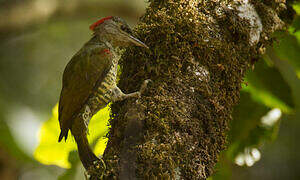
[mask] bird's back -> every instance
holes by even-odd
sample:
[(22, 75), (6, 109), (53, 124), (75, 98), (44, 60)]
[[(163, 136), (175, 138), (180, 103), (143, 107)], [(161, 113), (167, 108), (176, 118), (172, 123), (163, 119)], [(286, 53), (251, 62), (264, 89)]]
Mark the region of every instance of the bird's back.
[(92, 39), (73, 57), (66, 67), (63, 76), (63, 84), (59, 104), (59, 120), (61, 129), (61, 133), (59, 139), (60, 142), (63, 137), (67, 138), (68, 132), (72, 125), (73, 121), (83, 108), (83, 107), (87, 102), (89, 98), (97, 89), (97, 85), (101, 83), (107, 75), (107, 74), (112, 67), (112, 57), (106, 52), (110, 50), (105, 44), (99, 43), (94, 43)]

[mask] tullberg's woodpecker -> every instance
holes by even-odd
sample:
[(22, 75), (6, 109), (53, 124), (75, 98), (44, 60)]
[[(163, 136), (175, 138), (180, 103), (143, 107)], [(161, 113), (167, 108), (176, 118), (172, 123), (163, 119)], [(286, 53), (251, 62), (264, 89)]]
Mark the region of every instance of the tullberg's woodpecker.
[(145, 80), (139, 91), (129, 94), (125, 94), (117, 87), (116, 83), (117, 69), (119, 57), (116, 51), (116, 47), (125, 47), (131, 45), (135, 45), (148, 48), (143, 42), (132, 36), (132, 32), (126, 22), (120, 18), (111, 16), (99, 20), (90, 26), (90, 28), (93, 32), (93, 36), (75, 55), (67, 65), (64, 71), (63, 78), (63, 85), (60, 97), (59, 106), (59, 119), (61, 131), (59, 138), (59, 143), (63, 138), (67, 139), (69, 129), (70, 130), (76, 141), (80, 158), (85, 168), (87, 169), (97, 161), (98, 159), (89, 146), (87, 135), (87, 127), (90, 119), (95, 113), (106, 106), (109, 102), (113, 102), (125, 99), (129, 97), (139, 97), (146, 87), (149, 80)]

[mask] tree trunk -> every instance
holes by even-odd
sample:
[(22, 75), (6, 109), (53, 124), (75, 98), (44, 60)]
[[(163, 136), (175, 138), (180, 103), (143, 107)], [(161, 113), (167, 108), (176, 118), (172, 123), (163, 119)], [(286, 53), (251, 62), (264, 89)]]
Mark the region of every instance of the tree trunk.
[(290, 6), (286, 5), (285, 0), (186, 0), (151, 0), (150, 4), (136, 29), (139, 38), (145, 42), (151, 48), (148, 50), (135, 47), (127, 49), (121, 60), (121, 68), (120, 87), (127, 93), (136, 91), (145, 79), (149, 79), (153, 81), (140, 99), (132, 99), (112, 104), (113, 119), (112, 117), (108, 145), (103, 157), (106, 166), (106, 170), (92, 175), (92, 179), (136, 179), (206, 179), (212, 174), (220, 152), (226, 148), (226, 134), (234, 105), (238, 103), (240, 90), (246, 71), (252, 68), (254, 63), (264, 51), (266, 45), (271, 45), (273, 41), (271, 35), (275, 30), (284, 29), (287, 23), (291, 21), (294, 13)]

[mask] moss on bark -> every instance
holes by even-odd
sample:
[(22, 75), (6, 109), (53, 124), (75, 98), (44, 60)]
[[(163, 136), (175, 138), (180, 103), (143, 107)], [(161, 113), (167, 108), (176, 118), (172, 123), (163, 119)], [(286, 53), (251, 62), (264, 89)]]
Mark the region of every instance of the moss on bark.
[[(271, 35), (274, 31), (285, 27), (285, 22), (292, 18), (292, 10), (286, 7), (285, 1), (271, 0), (262, 1), (258, 0), (243, 1), (229, 0), (163, 0), (159, 1), (151, 0), (145, 14), (136, 28), (136, 33), (150, 48), (149, 50), (133, 47), (126, 50), (121, 61), (122, 70), (119, 85), (126, 92), (132, 92), (138, 89), (144, 79), (153, 79), (146, 93), (138, 100), (132, 99), (116, 103), (112, 105), (113, 118), (109, 135), (109, 142), (103, 158), (106, 164), (106, 169), (102, 174), (104, 179), (205, 179), (212, 174), (220, 152), (226, 148), (226, 134), (231, 116), (233, 106), (238, 103), (241, 86), (245, 73), (264, 50), (265, 46), (271, 44), (273, 40)], [(250, 2), (250, 16), (242, 15), (240, 8), (247, 8)], [(258, 40), (252, 42), (253, 35), (259, 35)], [(251, 15), (251, 10), (259, 16)], [(94, 179), (98, 177), (91, 175)]]

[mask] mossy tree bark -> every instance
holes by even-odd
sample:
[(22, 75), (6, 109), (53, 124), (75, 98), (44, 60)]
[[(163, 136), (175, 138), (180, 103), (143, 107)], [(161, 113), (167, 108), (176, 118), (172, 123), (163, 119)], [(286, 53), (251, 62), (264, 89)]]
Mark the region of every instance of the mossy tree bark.
[(226, 148), (226, 136), (233, 106), (238, 103), (239, 94), (245, 73), (248, 69), (252, 68), (254, 63), (264, 51), (266, 45), (271, 45), (273, 41), (272, 34), (275, 30), (285, 29), (286, 25), (293, 17), (293, 9), (283, 0), (204, 0), (151, 0), (150, 4), (136, 29), (138, 36), (150, 47), (149, 51), (134, 47), (126, 50), (121, 60), (122, 72), (119, 85), (126, 92), (132, 92), (138, 89), (145, 79), (149, 79), (153, 81), (141, 99), (130, 99), (112, 105), (113, 118), (111, 122), (108, 145), (103, 157), (106, 166), (106, 170), (97, 175), (92, 175), (92, 178), (117, 179), (205, 179), (212, 174), (220, 152)]

